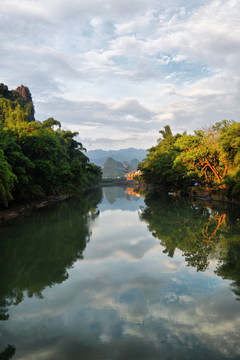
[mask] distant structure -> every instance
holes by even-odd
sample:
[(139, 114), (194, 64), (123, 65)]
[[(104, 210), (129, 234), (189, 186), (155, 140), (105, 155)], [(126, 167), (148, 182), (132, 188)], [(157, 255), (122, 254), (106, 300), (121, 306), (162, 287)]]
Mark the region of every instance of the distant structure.
[(126, 174), (126, 180), (129, 181), (135, 180), (135, 177), (138, 176), (142, 175), (142, 171), (140, 170), (135, 170), (137, 171), (133, 171)]

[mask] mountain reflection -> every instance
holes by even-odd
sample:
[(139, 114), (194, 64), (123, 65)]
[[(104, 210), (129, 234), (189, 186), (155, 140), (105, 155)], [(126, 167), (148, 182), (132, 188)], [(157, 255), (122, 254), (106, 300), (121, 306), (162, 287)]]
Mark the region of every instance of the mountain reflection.
[(181, 250), (188, 265), (197, 269), (197, 271), (205, 271), (212, 260), (217, 260), (218, 264), (215, 273), (224, 279), (233, 280), (231, 287), (239, 300), (240, 296), (240, 232), (239, 209), (231, 205), (216, 203), (207, 206), (205, 202), (199, 202), (191, 203), (181, 199), (163, 196), (159, 197), (159, 194), (152, 193), (145, 197), (145, 206), (140, 213), (140, 219), (146, 222), (152, 235), (160, 240), (160, 244), (166, 248), (162, 251), (170, 257), (173, 257), (176, 249)]
[(75, 261), (82, 258), (85, 247), (91, 236), (91, 231), (90, 222), (98, 216), (97, 205), (101, 200), (102, 196), (101, 190), (95, 190), (78, 199), (71, 199), (45, 209), (36, 211), (29, 218), (25, 217), (17, 220), (13, 223), (6, 223), (0, 229), (0, 262), (1, 266), (0, 277), (0, 320), (8, 320), (7, 307), (12, 304), (17, 305), (22, 301), (25, 295), (29, 297), (36, 296), (42, 299), (42, 292), (46, 286), (51, 286), (57, 283), (61, 283), (68, 278), (68, 274), (67, 269), (71, 268)]
[(125, 198), (130, 201), (132, 200), (136, 200), (137, 201), (140, 197), (141, 196), (138, 188), (129, 187), (119, 186), (110, 186), (108, 187), (104, 187), (103, 190), (103, 197), (111, 204), (122, 198)]

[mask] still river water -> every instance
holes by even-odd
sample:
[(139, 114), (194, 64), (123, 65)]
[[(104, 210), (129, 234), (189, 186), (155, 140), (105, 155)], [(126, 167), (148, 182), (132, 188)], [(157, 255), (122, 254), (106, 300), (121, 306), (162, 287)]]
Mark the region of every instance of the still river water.
[(86, 360), (112, 360), (219, 359), (240, 359), (240, 208), (220, 203), (191, 202), (152, 193), (144, 194), (136, 193), (132, 188), (106, 187), (89, 193), (83, 199), (71, 199), (50, 207), (38, 210), (27, 216), (1, 224), (0, 232), (0, 359), (43, 360), (81, 359)]

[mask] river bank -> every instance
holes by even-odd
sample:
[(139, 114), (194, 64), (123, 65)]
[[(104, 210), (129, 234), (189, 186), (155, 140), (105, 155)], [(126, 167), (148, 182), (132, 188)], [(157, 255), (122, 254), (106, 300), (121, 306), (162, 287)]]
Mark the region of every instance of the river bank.
[(42, 208), (54, 203), (62, 201), (72, 196), (72, 194), (63, 194), (65, 195), (52, 196), (48, 196), (50, 197), (37, 201), (35, 201), (17, 206), (6, 210), (0, 211), (0, 223), (10, 220), (22, 215), (25, 215), (30, 212), (37, 209)]
[[(0, 224), (4, 222), (15, 218), (19, 216), (25, 215), (33, 211), (50, 205), (54, 203), (62, 201), (74, 195), (72, 194), (63, 194), (65, 195), (51, 196), (41, 200), (23, 204), (1, 211), (0, 212)], [(180, 190), (178, 191), (168, 191), (168, 195), (179, 196), (186, 196), (192, 199), (197, 199), (207, 201), (215, 201), (227, 203), (235, 205), (240, 205), (240, 199), (229, 198), (224, 190), (218, 190), (202, 188), (188, 188), (187, 193)], [(137, 189), (152, 189), (159, 189), (164, 190), (160, 187), (152, 185), (140, 184), (137, 182), (122, 182), (120, 183), (108, 183), (107, 186), (114, 186), (129, 187)]]
[(198, 198), (202, 200), (213, 201), (218, 201), (228, 203), (235, 205), (240, 205), (240, 199), (227, 196), (226, 191), (221, 189), (217, 190), (216, 189), (196, 188), (192, 188), (188, 189), (188, 196), (191, 198)]

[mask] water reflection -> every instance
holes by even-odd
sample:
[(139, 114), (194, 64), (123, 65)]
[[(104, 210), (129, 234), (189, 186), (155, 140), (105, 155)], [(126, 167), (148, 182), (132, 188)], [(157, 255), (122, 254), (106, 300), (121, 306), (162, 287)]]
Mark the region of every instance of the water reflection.
[(8, 344), (4, 350), (0, 352), (0, 360), (8, 360), (12, 358), (16, 351), (16, 348), (13, 346), (9, 344)]
[(103, 198), (107, 200), (110, 204), (112, 204), (121, 198), (124, 198), (130, 201), (138, 201), (141, 196), (138, 188), (122, 186), (111, 186), (107, 187), (104, 187), (103, 190)]
[(226, 280), (232, 280), (230, 285), (231, 289), (236, 296), (236, 300), (240, 300), (240, 244), (239, 235), (237, 235), (235, 240), (233, 237), (225, 242), (222, 246), (223, 250), (219, 257), (219, 264), (216, 269), (215, 273), (221, 277)]
[[(223, 238), (225, 242), (232, 238), (232, 243), (238, 244), (238, 228), (236, 224), (237, 217), (226, 208), (218, 209), (213, 207), (204, 210), (204, 206), (182, 202), (172, 202), (168, 199), (156, 199), (156, 196), (140, 197), (123, 188), (109, 190), (113, 194), (118, 194), (113, 203), (106, 195), (108, 188), (104, 188), (102, 200), (97, 209), (91, 205), (93, 217), (81, 210), (83, 204), (79, 206), (67, 202), (68, 210), (51, 219), (64, 224), (54, 224), (55, 232), (64, 244), (55, 248), (62, 250), (55, 253), (50, 249), (53, 256), (64, 257), (59, 260), (67, 273), (66, 281), (55, 283), (52, 277), (51, 285), (41, 290), (41, 299), (26, 296), (17, 306), (9, 305), (9, 321), (3, 321), (1, 331), (3, 348), (9, 343), (15, 344), (17, 350), (14, 358), (21, 360), (110, 359), (123, 360), (138, 359), (142, 360), (221, 359), (238, 359), (240, 355), (239, 337), (240, 333), (240, 304), (229, 289), (229, 281), (222, 278), (230, 278), (236, 282), (238, 247), (226, 252), (220, 245)], [(199, 242), (212, 236), (207, 246), (206, 264), (197, 271), (200, 262), (193, 266), (186, 266), (190, 262), (185, 262), (188, 242), (185, 237), (189, 239), (191, 254), (201, 252), (198, 244), (195, 252), (191, 235), (194, 233)], [(80, 247), (74, 245), (68, 260), (63, 260), (68, 252), (68, 238), (75, 244), (75, 236), (70, 234), (73, 230), (78, 238), (83, 239)], [(42, 258), (44, 253), (40, 251), (40, 259), (35, 252), (35, 262), (40, 263), (39, 272), (44, 265)], [(20, 220), (19, 224), (15, 223), (15, 234), (23, 232), (23, 225)], [(50, 208), (41, 226), (43, 226), (51, 214)], [(32, 228), (27, 218), (24, 222), (27, 230)], [(20, 286), (25, 296), (28, 286)], [(212, 253), (209, 249), (211, 241), (215, 244)], [(11, 280), (12, 287), (19, 287), (18, 283)], [(15, 247), (8, 245), (12, 251), (8, 253), (10, 257)], [(223, 214), (227, 214), (223, 220), (218, 221)], [(81, 227), (83, 234), (74, 228)], [(51, 221), (49, 221), (49, 230), (51, 235)], [(54, 265), (58, 268), (58, 263), (55, 258)], [(91, 242), (87, 241), (91, 233)], [(199, 219), (201, 213), (204, 219)]]
[(109, 186), (107, 187), (103, 187), (102, 192), (103, 190), (103, 199), (102, 210), (105, 210), (109, 208), (109, 204), (111, 205), (111, 209), (114, 210), (120, 209), (123, 210), (135, 211), (139, 209), (140, 205), (144, 204), (141, 201), (141, 196), (139, 192), (139, 189), (131, 187), (123, 186)]
[(89, 225), (99, 214), (96, 208), (97, 204), (101, 201), (102, 194), (100, 190), (90, 192), (79, 199), (72, 199), (58, 204), (47, 209), (40, 210), (34, 213), (28, 218), (24, 217), (13, 222), (9, 222), (0, 227), (0, 320), (9, 320), (8, 307), (11, 305), (17, 305), (23, 301), (25, 297), (30, 297), (34, 296), (43, 300), (43, 290), (48, 286), (52, 286), (57, 283), (59, 284), (68, 279), (68, 271), (76, 260), (83, 258), (83, 252), (90, 237), (91, 233), (91, 229)]
[[(0, 289), (1, 299), (7, 299), (6, 302), (14, 303), (16, 305), (23, 300), (25, 290), (28, 297), (35, 296), (42, 298), (42, 290), (47, 286), (51, 286), (56, 283), (61, 283), (68, 278), (68, 270), (77, 259), (82, 259), (85, 247), (90, 238), (91, 233), (89, 222), (95, 218), (99, 214), (96, 209), (97, 204), (101, 201), (101, 191), (98, 190), (87, 194), (81, 199), (71, 199), (48, 209), (35, 212), (29, 219), (25, 218), (20, 219), (13, 224), (11, 222), (0, 228), (0, 262), (1, 266), (0, 277)], [(7, 315), (3, 313), (2, 317), (7, 319)]]
[(215, 272), (217, 274), (225, 279), (234, 280), (231, 286), (234, 293), (239, 297), (240, 294), (240, 218), (239, 207), (235, 207), (230, 205), (217, 203), (209, 205), (203, 202), (190, 203), (182, 199), (163, 196), (159, 197), (159, 194), (151, 193), (146, 197), (145, 201), (146, 207), (142, 208), (140, 219), (146, 221), (153, 236), (159, 239), (161, 244), (165, 249), (162, 251), (170, 257), (173, 257), (176, 249), (180, 249), (188, 265), (194, 267), (199, 271), (205, 271), (213, 259), (217, 259), (219, 263)]

